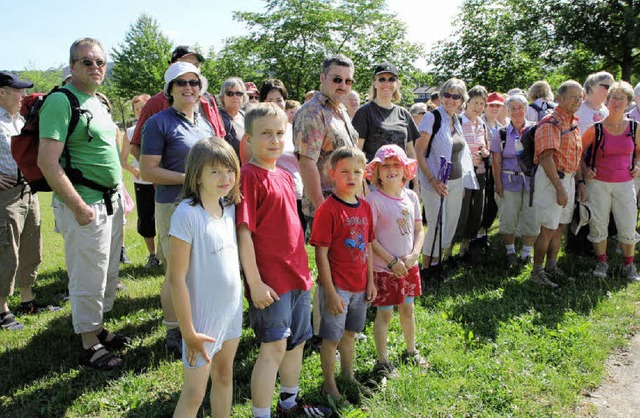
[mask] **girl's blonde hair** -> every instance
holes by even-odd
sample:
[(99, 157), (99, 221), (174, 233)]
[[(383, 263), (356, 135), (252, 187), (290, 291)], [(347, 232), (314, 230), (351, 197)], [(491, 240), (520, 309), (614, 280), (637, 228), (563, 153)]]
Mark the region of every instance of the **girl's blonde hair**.
[(184, 182), (181, 195), (181, 200), (187, 199), (191, 199), (193, 207), (197, 204), (203, 205), (199, 185), (199, 180), (205, 165), (220, 166), (234, 170), (235, 174), (235, 183), (225, 198), (225, 205), (228, 206), (239, 203), (241, 199), (239, 188), (240, 168), (240, 164), (237, 156), (233, 148), (225, 140), (215, 137), (202, 139), (194, 145), (187, 156)]

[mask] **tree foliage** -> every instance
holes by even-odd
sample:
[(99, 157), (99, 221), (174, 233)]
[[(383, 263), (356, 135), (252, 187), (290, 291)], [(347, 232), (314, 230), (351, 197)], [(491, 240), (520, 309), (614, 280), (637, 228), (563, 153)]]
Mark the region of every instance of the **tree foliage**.
[(430, 63), (434, 66), (436, 78), (441, 81), (453, 76), (459, 77), (472, 84), (481, 83), (493, 90), (506, 91), (514, 86), (525, 87), (540, 79), (547, 79), (556, 85), (569, 78), (583, 81), (589, 73), (605, 70), (628, 80), (640, 58), (635, 48), (640, 31), (640, 0), (563, 0), (559, 1), (537, 0), (465, 0), (455, 22), (453, 34), (433, 50), (429, 57)]
[(46, 93), (52, 90), (56, 86), (60, 85), (62, 83), (63, 67), (53, 68), (43, 71), (36, 70), (32, 65), (19, 73), (20, 78), (34, 83), (34, 87), (29, 92), (39, 92)]
[(141, 14), (131, 26), (125, 36), (125, 41), (112, 50), (112, 59), (114, 63), (111, 74), (114, 89), (121, 97), (130, 98), (141, 93), (154, 94), (163, 87), (163, 76), (172, 52), (172, 43), (167, 37), (163, 35), (156, 20), (147, 14)]
[(354, 60), (356, 84), (353, 88), (364, 93), (370, 86), (373, 68), (378, 61), (387, 60), (395, 64), (404, 72), (415, 71), (413, 63), (422, 53), (422, 46), (406, 42), (406, 26), (387, 10), (385, 0), (266, 0), (265, 12), (235, 12), (234, 19), (244, 23), (250, 31), (247, 35), (228, 39), (224, 47), (216, 57), (216, 67), (220, 74), (226, 76), (239, 76), (248, 81), (254, 81), (259, 86), (265, 78), (276, 77), (284, 82), (292, 98), (301, 99), (306, 91), (318, 88), (320, 68), (323, 57), (339, 52)]
[(638, 40), (640, 36), (640, 0), (562, 0), (551, 6), (552, 15), (555, 16), (558, 39), (578, 50), (587, 50), (602, 58), (602, 63), (604, 68), (615, 74), (619, 67), (622, 79), (630, 80), (633, 72), (640, 62), (640, 54), (638, 50)]

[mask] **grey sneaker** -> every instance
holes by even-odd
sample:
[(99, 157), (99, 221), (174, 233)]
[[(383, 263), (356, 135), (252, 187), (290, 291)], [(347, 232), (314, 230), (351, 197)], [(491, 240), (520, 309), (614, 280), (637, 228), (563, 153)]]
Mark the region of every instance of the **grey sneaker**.
[(634, 263), (623, 266), (622, 271), (623, 277), (628, 280), (631, 281), (640, 281), (640, 275), (638, 275), (636, 267)]
[(547, 286), (553, 289), (560, 287), (556, 283), (552, 282), (548, 277), (548, 273), (543, 269), (539, 270), (535, 270), (531, 272), (530, 279), (532, 282), (542, 286)]
[(516, 254), (517, 253), (508, 253), (506, 257), (508, 267), (510, 268), (514, 268), (518, 266), (518, 258)]
[(374, 374), (376, 374), (382, 377), (389, 378), (395, 378), (399, 377), (399, 374), (391, 362), (384, 362), (386, 363), (377, 362), (373, 369)]
[(160, 265), (160, 262), (158, 258), (154, 255), (150, 255), (148, 258), (148, 260), (144, 267), (146, 268), (150, 268), (155, 267)]
[(607, 263), (602, 261), (598, 261), (593, 271), (593, 275), (596, 277), (601, 278), (607, 278), (608, 276), (608, 265)]
[(575, 279), (556, 266), (552, 269), (550, 270), (546, 270), (545, 268), (545, 271), (549, 277), (550, 278), (557, 281), (574, 281)]
[(182, 338), (181, 333), (179, 327), (173, 329), (167, 330), (167, 337), (166, 346), (169, 353), (177, 358), (182, 358)]

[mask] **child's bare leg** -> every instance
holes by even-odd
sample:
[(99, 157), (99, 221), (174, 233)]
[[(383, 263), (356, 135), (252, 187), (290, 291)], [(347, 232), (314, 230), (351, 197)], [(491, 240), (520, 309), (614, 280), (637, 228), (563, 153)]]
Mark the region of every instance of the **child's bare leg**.
[(354, 375), (353, 365), (354, 359), (354, 342), (355, 332), (345, 330), (341, 339), (338, 345), (338, 349), (340, 353), (341, 365), (341, 373), (343, 377), (350, 381), (355, 380)]
[(323, 386), (326, 393), (338, 399), (342, 397), (337, 387), (335, 376), (335, 356), (338, 345), (338, 341), (334, 341), (323, 339), (320, 351), (321, 364), (324, 381)]
[(299, 378), (302, 366), (304, 342), (303, 342), (291, 350), (285, 352), (282, 361), (278, 370), (280, 377), (280, 382), (282, 386), (290, 388), (298, 387)]
[(398, 306), (400, 321), (404, 336), (407, 348), (407, 352), (412, 353), (416, 352), (415, 339), (415, 328), (414, 307), (414, 303), (405, 303)]
[(195, 369), (184, 367), (183, 378), (183, 385), (179, 400), (173, 415), (175, 418), (190, 417), (196, 417), (198, 411), (202, 403), (206, 389), (211, 367), (208, 363), (203, 366)]
[(393, 309), (386, 310), (377, 309), (376, 316), (374, 323), (374, 339), (379, 363), (385, 363), (389, 361), (388, 359), (387, 344), (389, 324), (392, 318), (393, 313)]
[(254, 366), (251, 379), (251, 387), (252, 405), (256, 408), (270, 408), (272, 402), (274, 391), (277, 372), (279, 368), (285, 353), (286, 344), (286, 340), (282, 340), (261, 344), (258, 358)]
[(211, 367), (211, 373), (212, 384), (210, 394), (210, 398), (212, 417), (229, 417), (231, 413), (233, 394), (233, 363), (239, 342), (239, 338), (235, 338), (224, 342), (220, 351), (213, 356)]

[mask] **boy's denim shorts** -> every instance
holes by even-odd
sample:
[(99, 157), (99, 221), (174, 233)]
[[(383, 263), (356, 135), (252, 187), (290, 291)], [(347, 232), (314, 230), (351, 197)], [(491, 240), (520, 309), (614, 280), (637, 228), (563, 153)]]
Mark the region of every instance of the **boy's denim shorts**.
[(279, 296), (280, 300), (276, 301), (266, 308), (261, 310), (257, 308), (251, 302), (249, 305), (249, 314), (250, 322), (259, 343), (268, 343), (287, 339), (287, 350), (291, 350), (300, 344), (311, 338), (312, 332), (310, 316), (310, 291), (296, 290), (292, 290)]
[(320, 298), (320, 306), (321, 318), (319, 334), (321, 338), (333, 341), (339, 341), (342, 337), (344, 331), (361, 332), (365, 326), (367, 307), (366, 296), (366, 292), (350, 292), (337, 288), (336, 291), (345, 304), (346, 308), (342, 314), (333, 315), (328, 310), (326, 306), (326, 301), (323, 288), (319, 286), (318, 290)]

